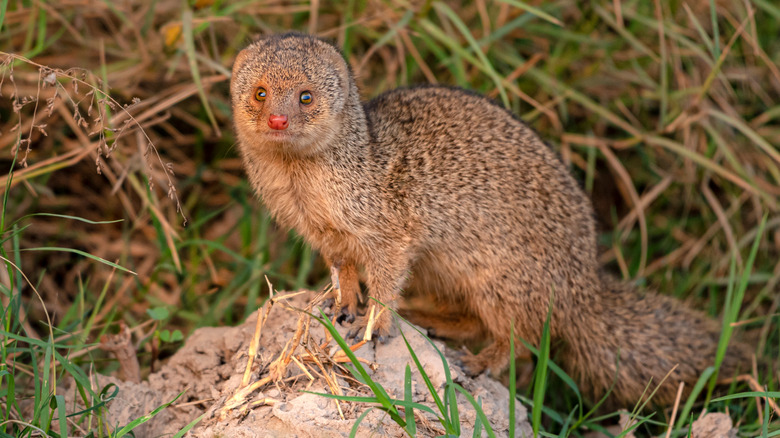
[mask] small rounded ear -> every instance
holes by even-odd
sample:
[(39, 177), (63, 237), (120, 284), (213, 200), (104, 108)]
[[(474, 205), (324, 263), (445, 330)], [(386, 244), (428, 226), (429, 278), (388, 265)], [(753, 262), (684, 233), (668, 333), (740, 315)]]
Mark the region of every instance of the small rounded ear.
[(249, 48), (244, 48), (246, 49), (241, 50), (236, 57), (234, 62), (232, 71), (232, 75), (235, 76), (237, 71), (242, 67), (249, 55)]
[(238, 85), (239, 77), (239, 72), (250, 55), (250, 46), (238, 52), (240, 53), (237, 55), (233, 65), (230, 83), (231, 94), (236, 98), (238, 90), (236, 89)]
[(345, 97), (349, 95), (350, 91), (350, 75), (349, 68), (343, 56), (335, 47), (331, 47), (329, 51), (328, 49), (325, 56), (328, 62), (336, 68)]

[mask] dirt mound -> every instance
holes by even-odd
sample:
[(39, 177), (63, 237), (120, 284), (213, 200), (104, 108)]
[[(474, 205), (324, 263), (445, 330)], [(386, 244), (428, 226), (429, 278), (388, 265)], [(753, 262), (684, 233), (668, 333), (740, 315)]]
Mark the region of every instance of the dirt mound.
[[(126, 424), (186, 391), (175, 403), (135, 430), (137, 436), (170, 436), (202, 415), (201, 421), (188, 433), (196, 437), (272, 437), (281, 436), (316, 437), (347, 437), (358, 417), (373, 405), (356, 402), (339, 402), (314, 393), (342, 394), (348, 396), (372, 396), (371, 390), (348, 372), (349, 361), (320, 323), (299, 310), (318, 297), (312, 291), (276, 298), (273, 308), (267, 307), (258, 311), (266, 318), (257, 325), (258, 312), (253, 313), (240, 327), (198, 328), (160, 371), (150, 375), (147, 382), (137, 384), (99, 375), (97, 382), (101, 388), (111, 382), (119, 386), (119, 394), (109, 405), (108, 422), (113, 427)], [(354, 351), (372, 379), (383, 387), (391, 398), (404, 399), (404, 377), (407, 364), (411, 367), (413, 401), (427, 406), (438, 412), (434, 399), (417, 369), (401, 336), (396, 334), (385, 344), (366, 343)], [(456, 366), (450, 365), (452, 380), (461, 385), (481, 403), (483, 411), (498, 436), (507, 436), (509, 427), (508, 405), (509, 393), (500, 383), (484, 376), (474, 379), (469, 378)], [(435, 348), (412, 327), (404, 324), (401, 328), (439, 395), (443, 396), (446, 378), (441, 358)], [(405, 432), (383, 411), (375, 408), (370, 410), (360, 424), (357, 436), (406, 436)], [(477, 414), (466, 398), (459, 393), (457, 397), (462, 436), (472, 436)], [(418, 436), (434, 436), (445, 431), (434, 415), (417, 409), (415, 413)], [(532, 436), (525, 408), (516, 403), (517, 435)], [(243, 385), (251, 343), (257, 327), (262, 327), (256, 358)], [(336, 323), (335, 328), (344, 336), (349, 328)], [(447, 347), (436, 341), (437, 347), (444, 353)]]

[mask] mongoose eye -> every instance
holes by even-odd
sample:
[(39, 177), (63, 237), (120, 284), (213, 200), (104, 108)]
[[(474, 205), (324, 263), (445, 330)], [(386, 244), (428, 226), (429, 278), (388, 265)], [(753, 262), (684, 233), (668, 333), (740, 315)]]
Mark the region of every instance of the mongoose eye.
[(255, 99), (258, 101), (264, 101), (266, 97), (266, 91), (263, 87), (259, 87), (256, 91), (255, 95)]
[(310, 92), (309, 91), (305, 91), (301, 93), (300, 97), (300, 101), (302, 104), (307, 105), (311, 103), (312, 101), (312, 96)]

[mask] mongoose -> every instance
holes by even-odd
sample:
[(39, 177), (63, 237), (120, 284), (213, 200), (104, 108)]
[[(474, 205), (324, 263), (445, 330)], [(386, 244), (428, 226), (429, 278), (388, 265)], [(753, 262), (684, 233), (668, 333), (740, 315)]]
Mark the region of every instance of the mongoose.
[[(635, 404), (652, 378), (652, 388), (677, 364), (677, 368), (652, 400), (663, 405), (674, 401), (679, 380), (690, 389), (704, 369), (713, 364), (720, 331), (715, 321), (671, 298), (650, 292), (642, 293), (602, 272), (597, 261), (596, 227), (591, 202), (553, 150), (508, 111), (485, 97), (461, 89), (427, 86), (393, 90), (362, 104), (352, 72), (337, 48), (313, 36), (291, 33), (262, 38), (241, 51), (234, 63), (231, 84), (233, 115), (240, 150), (250, 181), (279, 224), (294, 229), (342, 273), (342, 291), (348, 311), (354, 312), (358, 303), (357, 265), (364, 267), (368, 294), (387, 306), (395, 306), (403, 288), (430, 297), (461, 314), (456, 318), (431, 318), (433, 328), (444, 336), (463, 330), (484, 330), (493, 342), (478, 354), (464, 357), (463, 363), (470, 372), (499, 371), (508, 365), (511, 325), (517, 336), (537, 345), (552, 300), (551, 335), (561, 343), (559, 357), (565, 369), (578, 378), (581, 388), (596, 397), (606, 392), (614, 382), (613, 397), (624, 404)], [(386, 335), (391, 323), (390, 312), (383, 312), (374, 329)], [(721, 373), (731, 373), (744, 355), (730, 354)], [(354, 322), (365, 327), (366, 315)]]

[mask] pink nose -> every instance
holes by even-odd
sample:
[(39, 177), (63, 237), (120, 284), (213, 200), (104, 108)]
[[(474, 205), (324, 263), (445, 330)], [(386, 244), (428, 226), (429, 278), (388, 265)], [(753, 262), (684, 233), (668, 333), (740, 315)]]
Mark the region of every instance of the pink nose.
[(270, 114), (268, 121), (268, 126), (275, 130), (285, 130), (288, 126), (288, 117), (285, 115), (278, 115)]

